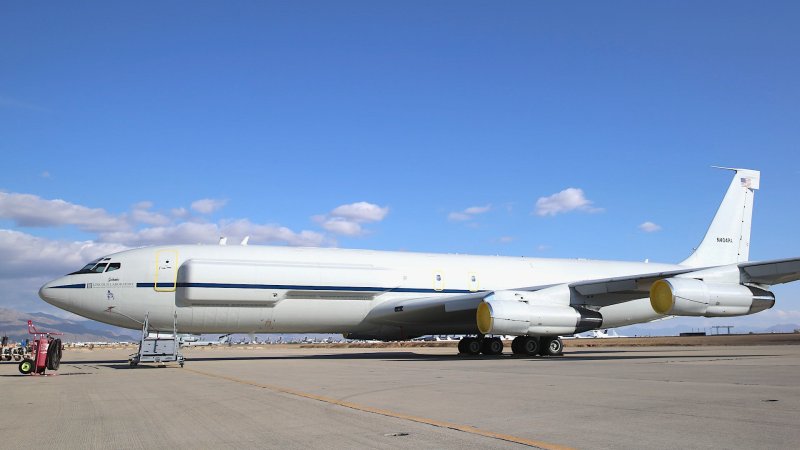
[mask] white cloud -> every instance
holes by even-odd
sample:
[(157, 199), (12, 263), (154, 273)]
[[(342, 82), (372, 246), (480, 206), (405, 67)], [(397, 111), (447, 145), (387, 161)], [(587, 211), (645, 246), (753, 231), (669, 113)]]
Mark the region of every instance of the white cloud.
[(335, 208), (327, 215), (316, 215), (311, 218), (326, 230), (331, 233), (348, 236), (359, 236), (367, 233), (361, 224), (381, 221), (385, 218), (389, 211), (389, 207), (382, 207), (378, 205), (363, 201), (339, 206)]
[(178, 224), (163, 226), (156, 226), (135, 230), (106, 232), (100, 234), (99, 239), (103, 242), (113, 242), (133, 247), (150, 245), (173, 244), (179, 244), (216, 243), (220, 236), (219, 227), (213, 223), (182, 222)]
[(162, 214), (150, 211), (149, 210), (153, 206), (152, 202), (146, 201), (137, 203), (133, 207), (133, 209), (130, 214), (131, 219), (135, 222), (150, 225), (157, 225), (161, 226), (166, 225), (172, 222), (170, 218)]
[(491, 203), (483, 206), (472, 206), (465, 209), (461, 211), (452, 212), (448, 214), (448, 220), (453, 221), (465, 221), (472, 220), (476, 214), (477, 215), (485, 213), (491, 210)]
[(389, 211), (389, 207), (381, 207), (378, 205), (362, 201), (350, 204), (342, 205), (335, 208), (330, 214), (333, 217), (337, 217), (351, 220), (358, 223), (373, 222), (377, 222), (383, 220)]
[(105, 233), (100, 235), (101, 241), (120, 243), (131, 247), (168, 244), (216, 244), (221, 236), (230, 237), (232, 242), (241, 240), (246, 236), (251, 236), (250, 242), (256, 244), (270, 244), (281, 243), (294, 246), (320, 246), (329, 243), (322, 234), (311, 231), (296, 232), (286, 227), (269, 224), (257, 224), (245, 219), (220, 223), (183, 222), (175, 225), (150, 227), (134, 231), (125, 231)]
[(50, 278), (80, 269), (86, 263), (98, 257), (123, 250), (128, 247), (113, 243), (100, 243), (92, 241), (67, 241), (51, 240), (12, 230), (0, 229), (0, 252), (3, 256), (3, 264), (0, 264), (0, 278), (26, 278), (48, 276)]
[(353, 221), (350, 221), (340, 217), (335, 217), (324, 221), (321, 226), (328, 231), (336, 234), (350, 236), (357, 236), (362, 234), (363, 230), (360, 224)]
[(498, 240), (499, 243), (506, 244), (510, 243), (514, 241), (514, 238), (511, 236), (501, 236)]
[(0, 192), (0, 218), (9, 219), (20, 226), (39, 227), (73, 225), (84, 231), (106, 231), (130, 228), (124, 217), (115, 216), (100, 208), (91, 208), (67, 202), (59, 199), (51, 200), (42, 199), (38, 195)]
[(39, 175), (43, 178), (50, 178), (51, 176), (50, 172), (45, 170)]
[(183, 207), (178, 207), (180, 208), (174, 208), (170, 210), (170, 213), (173, 217), (178, 218), (186, 218), (188, 217), (190, 213), (187, 209)]
[(218, 210), (224, 206), (227, 202), (227, 200), (206, 198), (195, 201), (191, 204), (191, 208), (196, 211), (202, 214), (210, 214)]
[(593, 213), (602, 211), (602, 208), (596, 208), (592, 206), (593, 202), (587, 199), (582, 189), (570, 187), (562, 191), (547, 197), (541, 197), (537, 200), (536, 205), (535, 214), (542, 216), (551, 216), (576, 210)]
[(646, 221), (638, 226), (639, 229), (644, 232), (649, 233), (660, 231), (662, 228), (661, 226), (650, 221)]
[(246, 219), (240, 219), (232, 222), (223, 223), (220, 229), (220, 236), (231, 236), (240, 239), (246, 236), (251, 236), (251, 243), (283, 243), (294, 246), (309, 246), (313, 247), (332, 244), (332, 242), (323, 235), (314, 231), (304, 230), (296, 232), (286, 227), (272, 224), (255, 224)]

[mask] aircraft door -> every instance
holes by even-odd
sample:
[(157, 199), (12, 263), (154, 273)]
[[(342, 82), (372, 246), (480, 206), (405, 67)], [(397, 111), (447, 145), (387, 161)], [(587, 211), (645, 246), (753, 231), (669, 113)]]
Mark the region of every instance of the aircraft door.
[(171, 292), (176, 290), (176, 286), (178, 262), (178, 254), (177, 250), (160, 250), (156, 252), (156, 266), (154, 290), (161, 292)]

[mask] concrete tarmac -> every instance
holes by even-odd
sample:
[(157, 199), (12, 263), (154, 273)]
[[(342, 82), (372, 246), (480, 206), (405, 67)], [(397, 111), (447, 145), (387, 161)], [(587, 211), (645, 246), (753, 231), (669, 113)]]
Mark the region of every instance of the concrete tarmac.
[(763, 346), (612, 348), (569, 349), (563, 358), (460, 357), (450, 348), (344, 349), (241, 349), (237, 348), (185, 349), (186, 367), (127, 367), (128, 350), (66, 350), (59, 375), (44, 377), (21, 376), (14, 363), (0, 363), (0, 448), (521, 448), (528, 446), (547, 448), (800, 448), (800, 345)]

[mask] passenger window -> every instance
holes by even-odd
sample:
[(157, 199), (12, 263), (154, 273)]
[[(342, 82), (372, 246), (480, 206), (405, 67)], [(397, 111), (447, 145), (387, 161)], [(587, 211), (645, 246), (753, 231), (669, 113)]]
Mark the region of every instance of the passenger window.
[(99, 263), (101, 264), (97, 264), (92, 270), (92, 272), (98, 273), (102, 273), (105, 269), (107, 265), (107, 263)]
[(106, 272), (110, 272), (112, 271), (119, 270), (121, 267), (121, 263), (109, 263), (108, 268), (107, 266)]

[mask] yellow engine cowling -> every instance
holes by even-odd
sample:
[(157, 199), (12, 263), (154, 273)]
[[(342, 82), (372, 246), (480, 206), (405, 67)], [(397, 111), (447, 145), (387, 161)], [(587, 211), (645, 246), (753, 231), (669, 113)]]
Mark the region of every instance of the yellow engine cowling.
[(602, 316), (598, 312), (582, 308), (563, 305), (531, 305), (522, 301), (506, 300), (497, 300), (488, 298), (478, 305), (476, 318), (479, 331), (483, 334), (522, 335), (570, 335), (602, 327)]
[(774, 305), (775, 299), (774, 294), (769, 291), (754, 287), (730, 283), (707, 283), (701, 280), (688, 278), (670, 278), (656, 281), (651, 287), (650, 292), (651, 305), (658, 314), (684, 316), (725, 317), (753, 314), (770, 308)]

